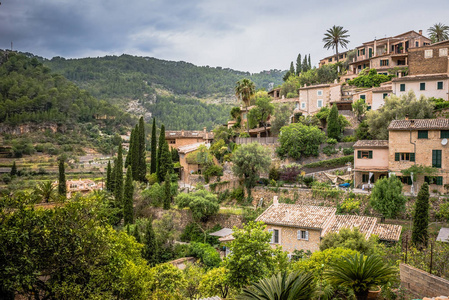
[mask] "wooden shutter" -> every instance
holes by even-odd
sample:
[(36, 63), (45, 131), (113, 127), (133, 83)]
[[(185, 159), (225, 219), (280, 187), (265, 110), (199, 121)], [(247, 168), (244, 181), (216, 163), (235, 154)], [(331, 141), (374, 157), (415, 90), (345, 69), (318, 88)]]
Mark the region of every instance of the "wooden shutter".
[(308, 231), (305, 231), (305, 240), (309, 240), (309, 235)]
[(268, 229), (268, 233), (269, 232), (272, 234), (271, 237), (270, 243), (273, 243), (274, 242), (274, 238), (273, 229)]
[(298, 230), (297, 233), (297, 239), (300, 240), (301, 240), (301, 230)]
[(443, 185), (443, 177), (442, 176), (438, 176), (437, 178), (436, 176), (436, 184), (439, 185)]
[(432, 150), (432, 167), (441, 168), (441, 150)]
[(400, 153), (395, 153), (395, 161), (400, 161)]
[(363, 152), (359, 150), (358, 152), (357, 150), (357, 158), (361, 159), (360, 158), (362, 157), (361, 153)]
[(373, 158), (373, 151), (369, 151), (368, 154), (368, 158), (371, 159)]
[(449, 130), (441, 130), (440, 137), (441, 138), (449, 138)]
[(415, 153), (410, 153), (410, 160), (411, 162), (415, 162)]

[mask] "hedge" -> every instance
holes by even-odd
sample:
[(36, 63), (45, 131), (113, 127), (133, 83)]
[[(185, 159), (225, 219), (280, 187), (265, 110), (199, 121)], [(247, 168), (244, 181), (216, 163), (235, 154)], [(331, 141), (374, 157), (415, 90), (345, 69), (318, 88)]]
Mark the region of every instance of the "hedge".
[(349, 155), (347, 156), (343, 156), (343, 157), (326, 160), (324, 160), (317, 162), (311, 163), (304, 165), (303, 164), (303, 168), (307, 168), (326, 167), (336, 167), (345, 165), (348, 162), (354, 163), (354, 155)]

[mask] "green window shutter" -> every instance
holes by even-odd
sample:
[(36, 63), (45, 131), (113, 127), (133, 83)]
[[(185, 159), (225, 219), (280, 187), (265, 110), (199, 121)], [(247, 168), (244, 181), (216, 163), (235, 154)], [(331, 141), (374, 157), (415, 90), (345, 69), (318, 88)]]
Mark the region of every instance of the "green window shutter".
[(441, 130), (440, 137), (441, 138), (449, 138), (449, 130)]
[(395, 161), (400, 161), (400, 153), (395, 153)]
[(437, 178), (436, 176), (436, 184), (439, 185), (443, 185), (443, 177), (442, 176), (438, 176)]
[(366, 95), (360, 95), (360, 99), (366, 100), (364, 99), (366, 99)]
[(368, 158), (371, 159), (373, 158), (373, 151), (369, 151), (368, 154)]
[(441, 150), (432, 150), (432, 167), (439, 168), (441, 168)]
[(400, 84), (400, 90), (401, 92), (405, 91), (405, 84)]
[(410, 153), (410, 160), (411, 162), (415, 162), (415, 153)]
[(360, 160), (361, 156), (361, 151), (357, 151), (357, 158), (359, 158)]
[(420, 83), (420, 90), (425, 90), (425, 83)]
[(437, 82), (437, 89), (439, 90), (443, 89), (443, 82)]
[(427, 139), (428, 137), (428, 131), (426, 130), (418, 130), (418, 139)]

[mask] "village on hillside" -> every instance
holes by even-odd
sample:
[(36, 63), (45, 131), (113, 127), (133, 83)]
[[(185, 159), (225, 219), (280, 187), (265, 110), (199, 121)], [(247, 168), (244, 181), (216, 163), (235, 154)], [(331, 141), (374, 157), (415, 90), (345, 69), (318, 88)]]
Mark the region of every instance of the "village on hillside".
[[(412, 31), (366, 42), (350, 50), (339, 52), (319, 60), (318, 68), (311, 68), (309, 60), (299, 57), (295, 68), (293, 62), (283, 84), (268, 91), (259, 89), (247, 78), (240, 79), (233, 89), (240, 104), (230, 109), (228, 122), (212, 128), (171, 130), (169, 124), (160, 124), (156, 117), (146, 122), (143, 116), (119, 134), (104, 133), (116, 117), (95, 115), (95, 124), (86, 131), (99, 132), (97, 137), (114, 136), (113, 150), (108, 156), (89, 149), (78, 155), (57, 155), (36, 151), (31, 155), (10, 157), (13, 146), (0, 146), (0, 171), (3, 181), (0, 208), (0, 243), (4, 254), (0, 254), (0, 299), (72, 299), (71, 293), (82, 300), (92, 293), (104, 299), (449, 299), (449, 40), (436, 41), (423, 35), (422, 30)], [(53, 133), (48, 129), (37, 130), (49, 135), (60, 131), (59, 126)], [(285, 290), (285, 298), (277, 297), (277, 288)], [(345, 32), (334, 26), (329, 32), (339, 30), (343, 41)], [(2, 141), (13, 138), (13, 133), (1, 136)], [(28, 127), (22, 126), (17, 135), (24, 134)]]

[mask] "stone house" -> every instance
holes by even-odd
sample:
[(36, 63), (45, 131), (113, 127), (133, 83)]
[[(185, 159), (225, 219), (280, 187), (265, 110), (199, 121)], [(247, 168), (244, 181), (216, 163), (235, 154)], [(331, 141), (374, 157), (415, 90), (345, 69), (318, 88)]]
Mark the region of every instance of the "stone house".
[(417, 175), (416, 182), (413, 183), (414, 191), (418, 191), (423, 182), (428, 182), (430, 191), (436, 191), (443, 193), (445, 184), (449, 184), (449, 147), (448, 143), (449, 135), (449, 119), (406, 119), (404, 120), (393, 120), (388, 127), (389, 133), (389, 154), (388, 158), (389, 164), (389, 171), (394, 172), (397, 176), (401, 176), (404, 186), (404, 191), (411, 191), (411, 186), (412, 182), (410, 178), (402, 177), (401, 171), (415, 165), (427, 166), (436, 168), (437, 173), (430, 175), (423, 174)]
[(391, 96), (393, 92), (391, 82), (385, 82), (387, 83), (382, 83), (380, 87), (375, 87), (354, 92), (353, 95), (353, 101), (356, 101), (360, 99), (363, 99), (367, 105), (367, 110), (376, 110), (380, 108), (385, 102), (384, 98)]
[[(335, 83), (333, 84), (321, 84), (301, 87), (299, 90), (299, 109), (306, 115), (312, 115), (318, 112), (322, 107), (329, 106), (333, 103), (339, 103), (342, 99), (342, 88), (340, 84)], [(346, 109), (350, 110), (351, 101)]]
[(200, 168), (201, 167), (197, 164), (193, 164), (188, 162), (187, 159), (187, 155), (197, 150), (201, 145), (205, 145), (206, 144), (202, 142), (200, 143), (190, 144), (178, 147), (178, 150), (181, 168), (180, 173), (180, 180), (183, 182), (189, 182), (189, 177), (192, 173), (197, 172)]
[(388, 140), (359, 140), (353, 145), (354, 151), (354, 187), (361, 188), (364, 184), (373, 183), (379, 179), (388, 175), (389, 161), (389, 157)]
[(398, 241), (400, 237), (402, 227), (397, 225), (383, 224), (377, 224), (377, 219), (372, 217), (345, 215), (336, 215), (336, 208), (328, 207), (278, 203), (277, 197), (275, 197), (271, 206), (256, 219), (256, 221), (263, 221), (267, 226), (267, 230), (273, 234), (270, 243), (273, 247), (280, 244), (284, 250), (290, 253), (296, 250), (308, 250), (312, 252), (319, 250), (319, 245), (322, 238), (327, 234), (331, 232), (337, 232), (343, 228), (352, 228), (357, 227), (368, 238), (372, 235), (377, 235), (380, 240), (389, 241)]
[(170, 148), (178, 148), (182, 146), (185, 146), (200, 143), (205, 143), (207, 144), (212, 142), (214, 137), (214, 133), (206, 131), (208, 130), (204, 126), (203, 131), (188, 131), (184, 130), (178, 131), (165, 131), (165, 138)]
[(71, 198), (73, 194), (77, 193), (86, 194), (94, 190), (102, 189), (102, 184), (96, 184), (93, 180), (87, 179), (80, 179), (78, 180), (67, 180), (66, 182), (67, 194), (67, 198)]
[[(319, 67), (321, 67), (328, 64), (333, 64), (337, 62), (337, 55), (335, 54), (332, 55), (324, 58), (319, 61)], [(348, 52), (352, 51), (351, 50), (347, 50), (349, 51), (346, 51), (339, 53), (339, 57), (338, 61), (340, 62), (344, 62), (347, 58)]]

